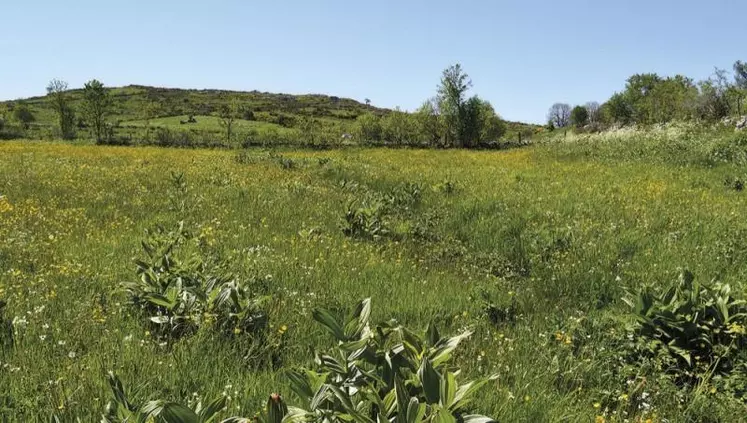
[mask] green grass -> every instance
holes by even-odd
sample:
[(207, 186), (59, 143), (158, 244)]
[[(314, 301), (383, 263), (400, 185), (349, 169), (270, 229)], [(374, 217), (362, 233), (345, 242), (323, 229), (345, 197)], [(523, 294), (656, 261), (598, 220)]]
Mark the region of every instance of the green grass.
[[(139, 130), (145, 125), (146, 113), (153, 113), (150, 124), (152, 128), (163, 128), (173, 132), (177, 138), (192, 137), (191, 145), (214, 146), (221, 143), (225, 136), (225, 131), (219, 123), (218, 115), (221, 108), (235, 100), (239, 102), (242, 108), (255, 114), (253, 120), (236, 119), (237, 130), (232, 141), (223, 146), (241, 144), (248, 132), (253, 143), (295, 145), (305, 143), (318, 145), (322, 139), (326, 145), (339, 143), (342, 135), (356, 133), (356, 118), (367, 112), (383, 117), (391, 110), (365, 105), (355, 100), (333, 96), (311, 94), (295, 95), (257, 92), (245, 92), (218, 90), (192, 90), (131, 85), (109, 88), (112, 105), (106, 121), (114, 126), (113, 134), (118, 143), (135, 144), (163, 144), (163, 140), (157, 141), (152, 139), (153, 133)], [(0, 112), (13, 103), (22, 102), (28, 105), (35, 117), (35, 121), (28, 130), (14, 129), (9, 137), (25, 137), (51, 140), (58, 136), (57, 119), (47, 96), (41, 96), (9, 102), (0, 102)], [(508, 131), (504, 139), (508, 141), (517, 141), (521, 132), (525, 141), (537, 131), (537, 126), (516, 122), (507, 122)], [(71, 106), (80, 113), (84, 93), (80, 88), (68, 91)], [(76, 135), (82, 139), (89, 139), (93, 137), (88, 129), (80, 127)], [(314, 120), (314, 142), (310, 141), (308, 136), (309, 128), (303, 122)], [(187, 119), (189, 114), (198, 116), (198, 123), (181, 125), (178, 121)], [(171, 140), (174, 145), (184, 144)]]
[[(0, 297), (8, 302), (7, 317), (17, 317), (16, 347), (0, 354), (0, 415), (19, 421), (45, 419), (55, 412), (64, 420), (97, 420), (109, 396), (104, 373), (113, 369), (138, 398), (162, 398), (184, 401), (195, 394), (208, 399), (225, 392), (232, 397), (229, 414), (253, 415), (271, 392), (289, 392), (281, 369), (310, 364), (310, 349), (331, 345), (331, 340), (309, 318), (312, 307), (344, 309), (363, 297), (372, 297), (375, 322), (393, 318), (419, 329), (436, 320), (447, 334), (471, 325), (477, 331), (456, 356), (466, 378), (496, 372), (500, 378), (483, 391), (473, 408), (502, 422), (592, 421), (606, 412), (606, 421), (744, 421), (744, 405), (721, 393), (691, 394), (652, 374), (643, 387), (650, 408), (607, 400), (627, 392), (626, 372), (615, 368), (619, 355), (611, 348), (631, 316), (620, 298), (643, 283), (668, 284), (684, 266), (704, 281), (718, 277), (743, 294), (747, 265), (745, 194), (724, 186), (724, 178), (743, 172), (737, 164), (701, 165), (661, 162), (655, 166), (643, 158), (589, 152), (586, 144), (540, 146), (503, 152), (355, 149), (320, 152), (281, 151), (294, 165), (289, 170), (275, 153), (249, 149), (238, 161), (236, 152), (81, 146), (28, 141), (0, 143)], [(173, 225), (180, 220), (240, 277), (264, 280), (255, 289), (275, 299), (270, 314), (273, 330), (286, 324), (278, 367), (257, 367), (244, 361), (237, 347), (203, 332), (168, 347), (151, 340), (117, 288), (121, 282), (135, 279), (135, 264), (145, 230), (157, 224)], [(385, 217), (393, 234), (379, 241), (353, 240), (340, 231), (349, 201), (390, 192), (405, 183), (421, 184), (421, 201)], [(493, 305), (517, 304), (516, 322), (491, 323), (485, 312), (485, 295)], [(187, 183), (183, 210), (175, 209), (170, 199), (179, 196), (171, 181), (171, 172), (184, 173)], [(198, 115), (198, 125), (213, 125), (213, 121)], [(442, 189), (445, 180), (455, 187), (452, 193)], [(177, 117), (162, 122), (172, 126)]]
[[(148, 123), (153, 127), (159, 127), (173, 129), (192, 129), (217, 132), (225, 132), (226, 128), (222, 125), (222, 120), (216, 116), (194, 115), (195, 123), (180, 123), (188, 120), (189, 115), (180, 115), (153, 119), (149, 122), (142, 120), (127, 121), (122, 123), (123, 126), (145, 127)], [(241, 119), (236, 119), (233, 124), (233, 130), (240, 131), (246, 131), (250, 130), (261, 131), (273, 130), (282, 131), (287, 131), (288, 129), (279, 125), (266, 122), (256, 121), (249, 121)]]

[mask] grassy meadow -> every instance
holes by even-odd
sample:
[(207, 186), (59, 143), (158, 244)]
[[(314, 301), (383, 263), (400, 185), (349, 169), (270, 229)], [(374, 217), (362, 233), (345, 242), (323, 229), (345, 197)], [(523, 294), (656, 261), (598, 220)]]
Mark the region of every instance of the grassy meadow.
[[(617, 153), (613, 141), (586, 140), (501, 151), (391, 149), (289, 150), (191, 150), (97, 146), (33, 141), (0, 142), (0, 298), (7, 303), (2, 318), (13, 324), (13, 346), (0, 349), (0, 415), (4, 421), (46, 421), (53, 413), (62, 421), (98, 421), (111, 394), (104, 375), (113, 370), (137, 399), (161, 398), (187, 402), (227, 395), (230, 407), (220, 416), (255, 415), (272, 392), (282, 392), (293, 402), (283, 370), (312, 363), (313, 350), (332, 346), (332, 340), (310, 317), (316, 306), (341, 312), (370, 296), (375, 323), (392, 319), (422, 330), (433, 320), (448, 335), (470, 326), (476, 333), (457, 350), (456, 361), (467, 378), (496, 373), (499, 377), (480, 392), (471, 407), (502, 422), (747, 422), (745, 404), (724, 390), (716, 379), (704, 381), (697, 389), (683, 389), (663, 373), (624, 362), (622, 348), (634, 318), (622, 298), (647, 283), (662, 287), (676, 280), (680, 268), (690, 269), (701, 282), (719, 279), (744, 294), (747, 269), (746, 195), (723, 182), (745, 174), (738, 162), (672, 161), (657, 147), (634, 156)], [(141, 242), (153, 227), (175, 228), (182, 221), (201, 255), (218, 260), (266, 300), (270, 333), (263, 351), (270, 359), (246, 360), (245, 344), (228, 341), (205, 330), (171, 343), (156, 338), (127, 300), (120, 284), (137, 279), (135, 259), (143, 256)], [(403, 195), (407, 200), (377, 217), (386, 230), (373, 237), (350, 237), (344, 232), (346, 211), (371, 199)]]

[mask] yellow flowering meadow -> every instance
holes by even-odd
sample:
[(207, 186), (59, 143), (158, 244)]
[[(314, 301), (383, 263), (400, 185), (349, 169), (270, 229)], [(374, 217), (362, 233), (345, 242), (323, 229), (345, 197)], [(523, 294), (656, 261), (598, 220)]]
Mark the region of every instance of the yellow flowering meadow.
[[(684, 266), (704, 281), (719, 277), (741, 293), (747, 280), (746, 195), (724, 185), (726, 177), (745, 175), (738, 166), (691, 166), (594, 156), (605, 147), (541, 146), (504, 151), (377, 149), (238, 151), (108, 147), (32, 141), (0, 142), (0, 331), (11, 326), (12, 339), (0, 337), (0, 421), (48, 421), (53, 413), (62, 421), (98, 421), (111, 394), (106, 382), (107, 371), (115, 372), (136, 396), (185, 402), (231, 394), (230, 415), (250, 415), (264, 406), (268, 392), (291, 392), (285, 369), (314, 365), (312, 352), (335, 344), (314, 321), (312, 311), (321, 306), (341, 316), (360, 298), (373, 299), (372, 323), (396, 322), (424, 331), (434, 321), (441, 335), (472, 331), (471, 339), (453, 354), (465, 380), (497, 374), (466, 409), (507, 422), (581, 421), (591, 422), (699, 421), (705, 411), (680, 404), (701, 400), (657, 374), (638, 375), (618, 348), (629, 341), (627, 327), (633, 319), (621, 298), (639, 286), (669, 281)], [(135, 260), (149, 260), (141, 245), (147, 233), (178, 228), (180, 222), (185, 237), (193, 241), (173, 248), (202, 256), (245, 285), (267, 314), (267, 332), (255, 336), (249, 329), (255, 316), (236, 316), (218, 332), (214, 309), (199, 311), (200, 329), (189, 337), (165, 338), (126, 294), (126, 283), (152, 276), (139, 272)], [(709, 395), (714, 420), (727, 421), (740, 406), (721, 387)], [(350, 236), (351, 213), (364, 208), (362, 224), (376, 236)], [(745, 333), (744, 325), (732, 323), (726, 337)]]

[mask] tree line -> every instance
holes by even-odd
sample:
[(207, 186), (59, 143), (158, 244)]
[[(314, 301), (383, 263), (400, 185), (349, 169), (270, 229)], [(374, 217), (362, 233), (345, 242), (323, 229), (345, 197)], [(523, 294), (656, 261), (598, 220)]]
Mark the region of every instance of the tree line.
[(657, 124), (680, 120), (718, 121), (731, 116), (740, 116), (747, 112), (744, 108), (744, 101), (747, 96), (747, 63), (738, 60), (733, 66), (733, 71), (731, 75), (725, 70), (716, 68), (709, 78), (697, 82), (683, 75), (664, 77), (654, 73), (635, 74), (627, 79), (624, 90), (613, 94), (608, 101), (602, 104), (593, 102), (573, 107), (565, 103), (556, 103), (549, 109), (547, 117), (547, 127), (551, 129), (569, 127), (599, 129), (613, 125), (647, 124)]
[[(83, 100), (78, 111), (73, 107), (67, 82), (56, 79), (52, 79), (46, 89), (50, 105), (55, 114), (56, 123), (55, 128), (57, 135), (63, 139), (68, 140), (76, 138), (78, 129), (82, 127), (89, 127), (94, 138), (99, 142), (103, 140), (111, 130), (107, 125), (106, 118), (111, 112), (112, 101), (109, 92), (100, 81), (94, 79), (84, 84), (83, 92)], [(0, 118), (0, 132), (4, 127), (9, 119), (18, 123), (22, 129), (26, 130), (36, 121), (36, 117), (27, 104), (22, 102), (13, 106), (11, 110), (2, 111)]]
[(459, 63), (444, 69), (435, 96), (427, 100), (412, 114), (397, 109), (383, 116), (367, 113), (357, 117), (357, 135), (360, 140), (367, 142), (386, 142), (399, 145), (417, 145), (449, 148), (454, 147), (474, 148), (498, 142), (506, 132), (506, 125), (489, 102), (475, 95), (467, 96), (473, 84)]
[[(427, 100), (413, 113), (403, 111), (398, 108), (384, 113), (371, 111), (359, 115), (348, 129), (335, 134), (319, 120), (309, 116), (301, 116), (294, 120), (293, 125), (304, 142), (310, 145), (324, 144), (352, 137), (362, 143), (396, 145), (411, 145), (441, 147), (472, 147), (485, 146), (497, 143), (506, 132), (506, 125), (489, 102), (469, 93), (473, 83), (458, 63), (444, 70), (435, 96)], [(88, 128), (92, 137), (100, 143), (109, 141), (113, 136), (113, 127), (106, 119), (112, 113), (113, 102), (108, 89), (95, 78), (84, 85), (82, 100), (74, 105), (68, 83), (54, 78), (47, 87), (47, 101), (55, 115), (55, 136), (68, 140), (76, 138), (80, 129)], [(254, 120), (254, 113), (237, 98), (230, 98), (213, 112), (223, 128), (223, 135), (228, 144), (234, 138), (236, 123), (239, 119)], [(28, 129), (36, 119), (29, 106), (21, 102), (16, 104), (8, 115), (24, 129)], [(150, 123), (157, 115), (158, 105), (144, 106), (145, 136), (150, 134)]]

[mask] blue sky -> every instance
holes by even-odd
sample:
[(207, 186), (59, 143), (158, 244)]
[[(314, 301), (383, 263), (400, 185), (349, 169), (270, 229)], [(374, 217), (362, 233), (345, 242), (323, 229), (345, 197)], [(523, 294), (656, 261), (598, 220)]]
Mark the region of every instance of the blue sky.
[(137, 84), (187, 88), (213, 88), (294, 93), (323, 93), (358, 99), (370, 98), (375, 105), (412, 110), (435, 92), (442, 69), (459, 61), (473, 80), (473, 92), (490, 101), (506, 119), (541, 122), (553, 102), (583, 103), (590, 100), (603, 101), (623, 87), (625, 78), (638, 72), (655, 72), (665, 75), (680, 73), (700, 80), (712, 73), (714, 66), (730, 69), (734, 60), (747, 60), (747, 0), (530, 0), (502, 1), (382, 0), (372, 1), (338, 0), (212, 1), (128, 0), (25, 0), (5, 2), (0, 10), (0, 100), (43, 94), (47, 82), (54, 77), (66, 80), (74, 88), (95, 77), (110, 86)]

